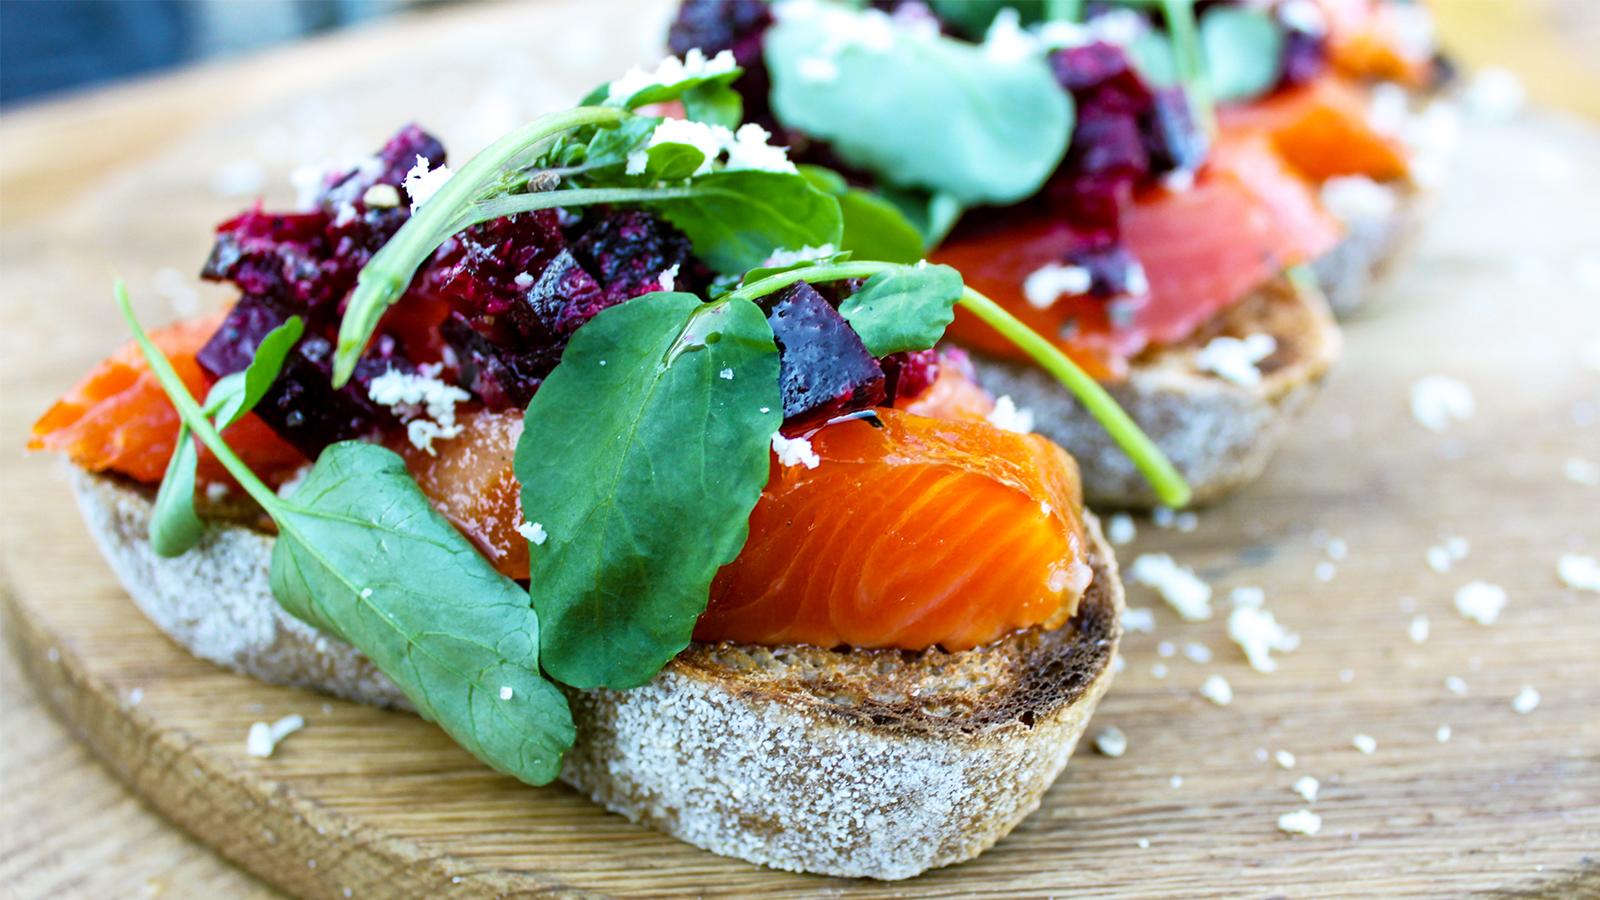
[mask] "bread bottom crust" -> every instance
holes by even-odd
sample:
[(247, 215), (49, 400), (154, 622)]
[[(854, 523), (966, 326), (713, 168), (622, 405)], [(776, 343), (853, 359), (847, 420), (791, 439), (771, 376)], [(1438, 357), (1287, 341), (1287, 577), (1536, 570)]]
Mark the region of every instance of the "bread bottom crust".
[[(729, 644), (693, 645), (646, 685), (630, 691), (567, 690), (579, 736), (561, 777), (609, 810), (713, 852), (785, 870), (895, 880), (976, 857), (1034, 810), (1069, 758), (1111, 679), (1111, 661), (1119, 640), (1123, 595), (1114, 557), (1089, 516), (1094, 579), (1075, 618), (1060, 630), (1027, 630), (990, 645), (961, 653), (829, 650), (802, 646), (766, 648)], [(353, 647), (322, 634), (284, 612), (270, 593), (268, 573), (273, 537), (239, 525), (213, 524), (199, 547), (175, 559), (154, 555), (146, 538), (152, 503), (147, 491), (120, 481), (74, 470), (79, 506), (100, 548), (140, 609), (163, 631), (196, 656), (270, 683), (319, 690), (355, 701), (399, 709), (411, 708), (397, 687)]]

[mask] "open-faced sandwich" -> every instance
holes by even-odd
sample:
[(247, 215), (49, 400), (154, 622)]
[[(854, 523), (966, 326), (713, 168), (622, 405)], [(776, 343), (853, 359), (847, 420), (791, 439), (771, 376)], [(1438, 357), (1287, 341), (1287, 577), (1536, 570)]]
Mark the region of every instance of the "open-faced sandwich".
[[(1217, 497), (1261, 473), (1287, 418), (1310, 397), (1340, 345), (1324, 294), (1346, 309), (1363, 297), (1369, 276), (1385, 265), (1418, 213), (1420, 160), (1405, 134), (1418, 131), (1408, 106), (1421, 105), (1439, 77), (1423, 6), (1375, 0), (1095, 0), (844, 4), (815, 0), (687, 0), (671, 28), (671, 47), (729, 51), (755, 75), (739, 83), (751, 117), (775, 131), (799, 161), (825, 164), (904, 211), (924, 243), (909, 250), (954, 266), (974, 285), (1099, 377), (1174, 461), (1202, 501)], [(981, 384), (1033, 410), (1039, 428), (1078, 456), (1092, 501), (1148, 506), (1159, 499), (1074, 401), (981, 320), (959, 312), (949, 336), (972, 352)]]
[[(157, 625), (197, 655), (258, 678), (422, 713), (485, 763), (534, 785), (562, 778), (610, 809), (716, 852), (791, 870), (898, 879), (980, 854), (1030, 812), (1067, 761), (1111, 675), (1123, 596), (1114, 558), (1082, 501), (1075, 462), (1047, 438), (1014, 431), (958, 353), (934, 349), (959, 305), (1012, 336), (1096, 409), (1175, 505), (1185, 486), (1093, 381), (946, 267), (833, 256), (795, 262), (793, 248), (850, 245), (880, 209), (820, 190), (740, 115), (732, 57), (691, 54), (605, 85), (585, 105), (543, 117), (506, 136), (452, 174), (435, 139), (408, 126), (371, 158), (327, 176), (311, 208), (284, 214), (254, 208), (221, 225), (203, 275), (241, 290), (226, 312), (144, 333), (118, 290), (136, 341), (106, 360), (37, 422), (31, 445), (69, 457), (86, 522), (134, 600)], [(667, 103), (686, 119), (648, 115)]]

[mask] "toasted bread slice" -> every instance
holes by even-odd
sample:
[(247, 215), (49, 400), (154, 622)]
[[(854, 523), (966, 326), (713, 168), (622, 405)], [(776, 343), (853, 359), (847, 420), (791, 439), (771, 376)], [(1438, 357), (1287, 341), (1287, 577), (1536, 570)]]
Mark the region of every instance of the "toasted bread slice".
[[(1076, 616), (1061, 629), (1021, 631), (991, 645), (959, 653), (833, 650), (804, 646), (692, 645), (644, 687), (628, 691), (567, 691), (579, 734), (561, 777), (606, 807), (714, 852), (784, 869), (894, 880), (974, 857), (1005, 835), (1034, 808), (1067, 762), (1110, 678), (1124, 600), (1116, 563), (1093, 518), (1086, 516), (1094, 577)], [(360, 702), (407, 709), (405, 697), (356, 650), (285, 614), (271, 595), (267, 576), (273, 537), (241, 525), (214, 524), (199, 547), (178, 558), (157, 557), (145, 539), (152, 506), (149, 490), (77, 471), (74, 485), (89, 529), (135, 602), (155, 624), (195, 655), (272, 683), (320, 690)]]
[(1419, 233), (1429, 205), (1429, 193), (1418, 185), (1405, 181), (1379, 183), (1361, 179), (1336, 179), (1322, 186), (1323, 202), (1345, 228), (1345, 236), (1335, 248), (1315, 261), (1313, 267), (1318, 283), (1335, 315), (1342, 319), (1355, 314), (1371, 295), (1374, 284), (1385, 275), (1404, 254)]
[[(1181, 343), (1151, 349), (1134, 361), (1129, 377), (1106, 388), (1167, 455), (1192, 486), (1195, 503), (1211, 502), (1261, 474), (1290, 418), (1309, 401), (1340, 349), (1340, 336), (1326, 302), (1314, 288), (1301, 288), (1285, 277), (1271, 282)], [(1149, 509), (1160, 502), (1147, 483), (1106, 432), (1052, 376), (1031, 364), (973, 354), (980, 384), (996, 394), (1005, 394), (1034, 412), (1036, 430), (1065, 447), (1078, 460), (1088, 501), (1098, 505)], [(1261, 332), (1273, 336), (1277, 350), (1258, 364), (1260, 384), (1239, 385), (1198, 368), (1196, 355), (1211, 339), (1223, 335), (1242, 338)]]

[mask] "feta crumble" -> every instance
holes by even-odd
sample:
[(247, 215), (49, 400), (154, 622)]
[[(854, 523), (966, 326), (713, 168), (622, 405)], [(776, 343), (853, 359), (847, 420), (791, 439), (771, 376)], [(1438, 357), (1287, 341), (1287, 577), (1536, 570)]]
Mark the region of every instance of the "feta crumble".
[(1261, 383), (1261, 374), (1257, 365), (1275, 352), (1277, 346), (1275, 338), (1268, 334), (1256, 333), (1241, 339), (1229, 336), (1219, 336), (1212, 339), (1196, 354), (1195, 363), (1200, 370), (1209, 372), (1228, 382), (1242, 386), (1255, 386)]
[(650, 87), (677, 84), (692, 78), (711, 78), (732, 72), (738, 67), (731, 50), (724, 50), (708, 59), (700, 48), (691, 48), (682, 59), (672, 56), (665, 57), (653, 71), (648, 72), (636, 65), (608, 85), (606, 103), (614, 105), (624, 104), (636, 94)]
[(1600, 593), (1600, 562), (1594, 557), (1571, 554), (1565, 554), (1558, 560), (1557, 572), (1561, 582), (1574, 589)]
[(788, 438), (776, 431), (771, 438), (772, 446), (780, 464), (787, 467), (803, 465), (808, 469), (816, 469), (820, 464), (820, 459), (807, 439), (803, 437)]
[(518, 288), (524, 290), (530, 289), (535, 284), (535, 278), (530, 272), (521, 272), (513, 280), (514, 285)]
[(1200, 689), (1200, 694), (1206, 699), (1219, 706), (1226, 706), (1230, 705), (1234, 697), (1233, 689), (1226, 679), (1219, 675), (1212, 674), (1205, 679)]
[(724, 368), (719, 371), (719, 377), (723, 380), (733, 380), (734, 376), (734, 370), (731, 368)]
[(390, 407), (406, 425), (408, 440), (418, 449), (434, 455), (433, 441), (458, 437), (465, 427), (455, 421), (455, 404), (470, 400), (470, 395), (462, 389), (439, 380), (440, 365), (420, 366), (416, 373), (408, 373), (392, 368), (371, 381), (368, 388), (369, 398), (380, 405)]
[(1153, 633), (1155, 625), (1154, 615), (1152, 610), (1148, 608), (1127, 608), (1122, 613), (1121, 620), (1124, 631), (1131, 633)]
[(1286, 750), (1279, 750), (1274, 752), (1273, 757), (1278, 766), (1285, 769), (1293, 769), (1296, 763), (1296, 758), (1292, 753)]
[(1188, 642), (1183, 649), (1184, 655), (1192, 662), (1203, 665), (1209, 663), (1213, 657), (1212, 651), (1206, 645), (1195, 642)]
[(1137, 535), (1136, 527), (1131, 517), (1124, 513), (1118, 513), (1111, 516), (1108, 522), (1106, 534), (1111, 543), (1118, 546), (1125, 545), (1133, 541)]
[(1168, 554), (1143, 554), (1136, 558), (1129, 570), (1129, 577), (1137, 583), (1155, 590), (1183, 619), (1190, 621), (1209, 620), (1213, 614), (1210, 604), (1212, 589), (1189, 568), (1179, 565)]
[(1465, 421), (1475, 414), (1475, 400), (1470, 388), (1460, 380), (1442, 375), (1428, 375), (1416, 380), (1411, 387), (1410, 405), (1413, 418), (1422, 426), (1432, 431), (1443, 432), (1454, 422)]
[(675, 263), (658, 274), (658, 283), (662, 291), (670, 292), (675, 290), (676, 279), (680, 270), (680, 263)]
[(508, 686), (502, 686), (499, 691), (500, 700), (507, 701), (513, 698), (514, 692), (512, 687)]
[(1160, 662), (1155, 662), (1151, 667), (1150, 672), (1152, 676), (1157, 679), (1165, 679), (1169, 673), (1168, 665)]
[(1181, 788), (1184, 782), (1184, 778), (1180, 775), (1172, 775), (1169, 780), (1169, 787), (1174, 790)]
[(1459, 614), (1468, 619), (1484, 625), (1493, 624), (1499, 617), (1507, 602), (1507, 595), (1503, 588), (1496, 585), (1480, 581), (1473, 581), (1458, 590), (1454, 597), (1454, 603)]
[(252, 724), (247, 737), (247, 753), (253, 757), (264, 758), (272, 756), (277, 744), (305, 726), (304, 718), (296, 713), (282, 718), (271, 724), (259, 721)]
[(1113, 726), (1109, 726), (1098, 732), (1093, 740), (1096, 750), (1107, 757), (1116, 758), (1123, 756), (1128, 746), (1127, 736), (1119, 729)]
[(516, 529), (519, 534), (534, 545), (543, 545), (548, 537), (548, 533), (541, 523), (535, 522), (524, 522), (518, 525)]
[(1413, 617), (1407, 628), (1408, 638), (1415, 644), (1421, 644), (1427, 641), (1430, 634), (1430, 623), (1427, 616), (1419, 614)]
[(1566, 459), (1563, 465), (1563, 473), (1567, 479), (1577, 484), (1590, 487), (1600, 486), (1600, 465), (1575, 457)]
[(1280, 815), (1277, 821), (1277, 828), (1286, 833), (1313, 836), (1319, 832), (1322, 826), (1322, 820), (1319, 815), (1307, 809), (1302, 809)]
[(1048, 309), (1063, 295), (1081, 295), (1087, 293), (1092, 285), (1092, 273), (1086, 267), (1052, 262), (1038, 268), (1025, 277), (1023, 288), (1024, 297), (1031, 306), (1040, 309)]
[(1441, 743), (1446, 743), (1450, 741), (1452, 736), (1452, 727), (1446, 724), (1438, 727), (1435, 733), (1436, 742)]
[(1294, 782), (1292, 789), (1309, 803), (1315, 801), (1319, 792), (1320, 784), (1316, 778), (1309, 776), (1303, 776)]
[(753, 170), (794, 174), (798, 171), (796, 165), (788, 159), (788, 147), (770, 145), (771, 133), (756, 123), (745, 123), (734, 132), (732, 141), (724, 145), (727, 155), (726, 169)]
[(432, 198), (454, 174), (446, 164), (430, 169), (430, 160), (420, 155), (415, 157), (415, 164), (405, 177), (403, 183), (406, 193), (410, 200), (410, 207), (413, 215)]
[(1452, 694), (1458, 696), (1464, 696), (1468, 694), (1469, 688), (1466, 682), (1458, 676), (1448, 676), (1444, 682), (1446, 689)]
[(1003, 430), (1024, 434), (1032, 433), (1034, 424), (1034, 414), (1029, 408), (1017, 406), (1009, 395), (1002, 395), (996, 399), (994, 407), (987, 417), (988, 423)]
[(1228, 616), (1228, 635), (1243, 651), (1252, 668), (1263, 673), (1275, 672), (1279, 665), (1271, 656), (1272, 651), (1291, 652), (1300, 646), (1300, 637), (1276, 622), (1274, 614), (1258, 606), (1236, 606)]
[(833, 244), (825, 244), (817, 247), (806, 245), (798, 249), (777, 249), (762, 262), (761, 267), (766, 268), (784, 268), (807, 262), (825, 259), (834, 255), (839, 251)]
[(1541, 701), (1541, 697), (1538, 691), (1531, 686), (1525, 684), (1511, 702), (1512, 707), (1518, 714), (1528, 714), (1538, 707)]
[(1352, 739), (1352, 744), (1357, 750), (1363, 754), (1368, 755), (1375, 753), (1377, 746), (1377, 740), (1368, 734), (1356, 734)]
[(1334, 563), (1325, 560), (1318, 563), (1314, 568), (1313, 575), (1316, 580), (1325, 583), (1330, 582), (1337, 576), (1337, 567)]

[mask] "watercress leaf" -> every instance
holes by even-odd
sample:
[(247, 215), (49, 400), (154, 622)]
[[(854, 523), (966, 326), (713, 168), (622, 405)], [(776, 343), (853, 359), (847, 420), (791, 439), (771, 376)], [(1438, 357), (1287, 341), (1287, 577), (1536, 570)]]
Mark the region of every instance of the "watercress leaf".
[(649, 148), (646, 152), (647, 158), (646, 174), (654, 181), (676, 181), (691, 177), (704, 163), (707, 155), (701, 149), (689, 144), (672, 142), (665, 142)]
[(1035, 193), (1063, 158), (1072, 132), (1073, 106), (1042, 58), (994, 59), (973, 43), (897, 29), (886, 47), (850, 43), (828, 57), (838, 70), (836, 78), (810, 78), (811, 62), (823, 47), (839, 43), (830, 36), (829, 16), (852, 14), (833, 9), (825, 15), (781, 17), (765, 36), (764, 54), (772, 79), (771, 102), (781, 122), (829, 142), (842, 159), (889, 182), (948, 193), (965, 203), (1011, 203)]
[(879, 196), (894, 206), (919, 233), (926, 247), (937, 246), (954, 226), (965, 210), (965, 206), (950, 194), (925, 192), (920, 190), (883, 186), (879, 190)]
[(812, 187), (805, 178), (797, 174), (751, 170), (711, 172), (693, 179), (686, 196), (660, 198), (652, 206), (691, 239), (697, 255), (718, 273), (741, 273), (761, 263), (776, 250), (806, 246), (838, 245), (843, 230), (838, 200)]
[(692, 121), (723, 126), (732, 130), (740, 126), (743, 116), (743, 103), (741, 95), (726, 82), (716, 81), (697, 85), (685, 91), (682, 98), (686, 118)]
[(1219, 6), (1208, 10), (1199, 22), (1200, 37), (1212, 94), (1218, 101), (1237, 101), (1253, 99), (1271, 90), (1282, 77), (1284, 35), (1267, 11), (1247, 7)]
[(845, 250), (840, 252), (809, 255), (781, 265), (758, 266), (747, 271), (739, 282), (740, 285), (748, 285), (772, 275), (797, 269), (844, 262), (851, 258), (851, 254)]
[(857, 333), (871, 354), (877, 358), (900, 351), (927, 349), (935, 345), (953, 319), (955, 303), (962, 297), (963, 281), (958, 271), (943, 265), (899, 266), (872, 276), (861, 288), (840, 304), (839, 311)]
[(1147, 30), (1139, 34), (1126, 48), (1137, 71), (1152, 86), (1163, 88), (1175, 85), (1181, 81), (1173, 48), (1169, 38), (1163, 31)]
[(219, 430), (234, 424), (258, 404), (276, 379), (288, 355), (303, 333), (303, 323), (299, 316), (292, 316), (287, 320), (267, 333), (257, 346), (251, 361), (244, 370), (227, 375), (217, 381), (209, 392), (204, 406)]
[(770, 439), (781, 423), (778, 355), (767, 319), (753, 302), (741, 298), (705, 303), (685, 293), (651, 293), (605, 310), (577, 331), (559, 363), (530, 403), (514, 462), (526, 521), (540, 523), (548, 537), (532, 551), (532, 597), (540, 622), (542, 664), (554, 679), (579, 687), (629, 688), (646, 682), (687, 645), (716, 571), (735, 557), (747, 537), (748, 518), (768, 477)]
[[(919, 231), (895, 205), (868, 191), (850, 186), (842, 176), (830, 169), (814, 165), (800, 165), (799, 170), (816, 188), (834, 196), (839, 202), (844, 226), (840, 247), (853, 258), (908, 263), (922, 259), (926, 249)], [(747, 275), (747, 282), (755, 279)]]
[(581, 164), (588, 168), (596, 169), (604, 167), (625, 165), (630, 154), (642, 148), (662, 120), (656, 117), (640, 116), (610, 127), (595, 128), (593, 134), (588, 140)]
[(381, 446), (351, 441), (328, 446), (294, 496), (269, 510), (280, 529), (271, 560), (271, 587), (283, 608), (314, 626), (358, 647), (403, 690), (419, 711), (485, 764), (532, 784), (547, 784), (559, 774), (561, 757), (576, 735), (564, 695), (539, 674), (539, 623), (524, 590), (498, 572), (432, 505), (413, 481), (399, 456)]
[(701, 88), (712, 89), (718, 86), (727, 87), (742, 74), (742, 69), (735, 67), (727, 71), (692, 76), (670, 83), (649, 85), (634, 92), (626, 98), (612, 98), (612, 81), (599, 86), (586, 95), (581, 105), (612, 105), (631, 110), (647, 105), (682, 100), (687, 104), (686, 94)]

